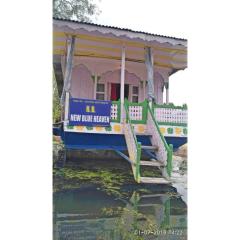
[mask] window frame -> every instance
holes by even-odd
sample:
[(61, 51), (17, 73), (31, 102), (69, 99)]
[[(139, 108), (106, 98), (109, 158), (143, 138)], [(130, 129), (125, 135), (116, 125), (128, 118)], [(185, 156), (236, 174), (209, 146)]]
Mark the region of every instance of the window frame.
[[(97, 100), (106, 100), (106, 87), (105, 83), (98, 83), (97, 81), (96, 85), (96, 89), (95, 98)], [(104, 86), (104, 91), (98, 91), (98, 85), (100, 85), (100, 84)], [(97, 94), (103, 94), (104, 96), (104, 98), (102, 99), (97, 99)]]
[[(139, 103), (139, 93), (140, 89), (138, 85), (132, 85), (131, 88), (131, 99), (132, 103)], [(138, 91), (137, 95), (136, 93), (133, 93), (133, 90), (135, 86), (138, 90)], [(133, 101), (133, 97), (137, 97), (138, 101), (136, 102)]]

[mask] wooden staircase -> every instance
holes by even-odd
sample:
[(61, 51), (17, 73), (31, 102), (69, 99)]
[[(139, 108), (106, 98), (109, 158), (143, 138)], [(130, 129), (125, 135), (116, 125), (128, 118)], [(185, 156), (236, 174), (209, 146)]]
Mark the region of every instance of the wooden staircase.
[(141, 177), (141, 178), (140, 182), (142, 183), (157, 184), (170, 184), (170, 181), (167, 180), (163, 177), (155, 178), (157, 177)]
[[(142, 144), (141, 149), (148, 152), (149, 154), (149, 150), (152, 154), (153, 155), (155, 155), (155, 158), (151, 158), (150, 160), (141, 160), (140, 162), (140, 166), (157, 167), (159, 170), (159, 175), (161, 175), (161, 167), (164, 167), (164, 165), (161, 161), (157, 160), (156, 154), (159, 150), (159, 146), (155, 145), (143, 145)], [(164, 176), (158, 177), (147, 177), (141, 176), (140, 179), (140, 183), (151, 184), (170, 184), (170, 182), (167, 177), (162, 177)], [(149, 135), (150, 139), (152, 138), (151, 134), (150, 136)]]
[[(167, 144), (165, 138), (161, 133), (158, 125), (154, 117), (153, 112), (151, 108), (148, 103), (148, 113), (146, 127), (149, 134), (151, 145), (142, 145), (141, 142), (138, 142), (128, 111), (128, 104), (125, 103), (124, 106), (125, 113), (124, 128), (124, 134), (127, 146), (128, 152), (129, 157), (125, 156), (124, 158), (128, 160), (131, 164), (135, 180), (139, 183), (158, 184), (169, 184), (170, 180), (172, 164), (171, 165), (172, 157), (172, 146)], [(141, 166), (156, 167), (159, 169), (159, 177), (147, 177), (141, 176), (140, 172)], [(150, 161), (140, 160), (142, 151), (144, 151), (151, 157)], [(120, 155), (124, 155), (121, 152)]]

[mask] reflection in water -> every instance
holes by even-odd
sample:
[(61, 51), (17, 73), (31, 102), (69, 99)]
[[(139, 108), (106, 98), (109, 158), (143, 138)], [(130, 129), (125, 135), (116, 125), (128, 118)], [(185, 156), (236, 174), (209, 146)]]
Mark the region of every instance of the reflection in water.
[(167, 189), (162, 191), (151, 189), (151, 191), (140, 191), (137, 189), (126, 188), (127, 196), (121, 198), (110, 195), (94, 186), (89, 186), (76, 190), (63, 191), (54, 193), (54, 240), (76, 240), (80, 239), (89, 240), (101, 239), (108, 240), (117, 239), (115, 240), (126, 239), (154, 239), (183, 240), (187, 239), (186, 229), (187, 227), (187, 207), (180, 197)]

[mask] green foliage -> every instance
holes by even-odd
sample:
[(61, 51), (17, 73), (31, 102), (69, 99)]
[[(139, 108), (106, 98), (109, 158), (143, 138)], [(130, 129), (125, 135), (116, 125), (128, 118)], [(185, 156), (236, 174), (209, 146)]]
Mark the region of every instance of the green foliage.
[(69, 180), (71, 179), (77, 182), (82, 183), (87, 181), (88, 182), (97, 183), (95, 184), (100, 184), (106, 192), (106, 193), (110, 195), (114, 195), (118, 197), (121, 197), (120, 188), (122, 184), (123, 184), (125, 179), (124, 174), (121, 174), (113, 172), (102, 170), (97, 170), (93, 171), (87, 170), (82, 170), (71, 168), (65, 168), (64, 171), (64, 176), (65, 180)]
[(58, 18), (71, 19), (75, 20), (91, 22), (91, 16), (100, 14), (100, 12), (96, 4), (91, 0), (53, 0), (53, 16)]
[(55, 123), (61, 120), (61, 108), (60, 101), (57, 88), (57, 85), (54, 73), (53, 74), (53, 105), (52, 109), (53, 111), (52, 115), (53, 119), (53, 123)]

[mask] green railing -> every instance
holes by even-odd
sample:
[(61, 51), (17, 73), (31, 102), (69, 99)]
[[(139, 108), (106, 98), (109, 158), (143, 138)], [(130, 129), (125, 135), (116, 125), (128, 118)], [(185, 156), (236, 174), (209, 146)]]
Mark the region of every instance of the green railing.
[(148, 104), (147, 100), (144, 101), (140, 103), (135, 103), (129, 102), (126, 98), (125, 101), (125, 105), (127, 106), (130, 118), (131, 118), (131, 123), (134, 124), (146, 124), (147, 118), (147, 104)]
[(158, 123), (158, 124), (162, 125), (179, 126), (187, 126), (187, 106), (188, 105), (184, 104), (181, 106), (176, 106), (172, 103), (168, 103), (170, 104), (154, 104), (153, 106), (154, 116)]
[(171, 175), (172, 169), (172, 159), (173, 149), (173, 145), (171, 144), (168, 145), (163, 135), (160, 130), (157, 122), (155, 118), (152, 110), (149, 105), (148, 103), (147, 107), (148, 105), (148, 110), (150, 114), (154, 124), (155, 128), (155, 129), (160, 137), (160, 138), (167, 153), (167, 172), (170, 178)]
[(140, 167), (141, 149), (141, 143), (137, 141), (137, 140), (132, 123), (133, 120), (131, 120), (128, 109), (129, 109), (128, 101), (126, 100), (125, 99), (124, 106), (124, 107), (126, 115), (126, 130), (125, 128), (123, 129), (127, 132), (124, 132), (127, 144), (128, 150), (130, 156), (130, 160), (133, 161), (133, 167), (135, 180), (139, 183), (140, 181)]
[[(187, 125), (187, 105), (185, 104), (181, 106), (175, 106), (175, 105), (171, 103), (169, 104), (153, 104), (153, 108), (154, 116), (156, 120), (159, 125), (182, 126), (186, 127)], [(146, 124), (147, 120), (147, 112), (148, 106), (147, 108), (148, 103), (146, 99), (145, 101), (139, 103), (135, 103), (129, 102), (126, 98), (124, 103), (127, 107), (128, 111), (131, 121), (132, 124)], [(121, 104), (120, 100), (116, 101), (112, 101), (111, 112), (111, 122), (115, 122), (120, 123), (121, 119)]]

